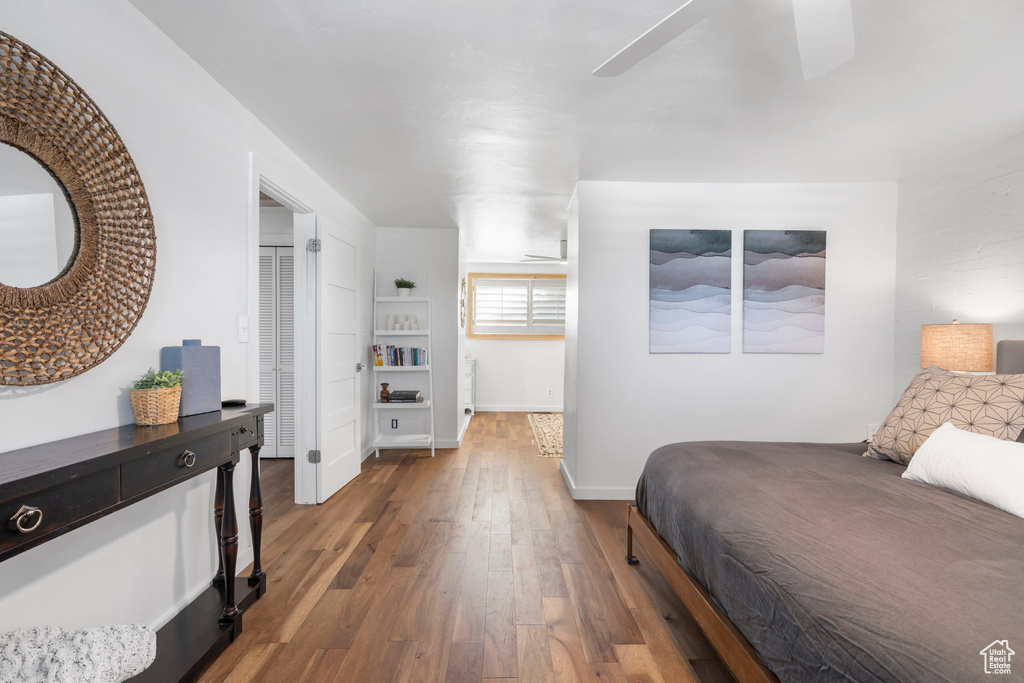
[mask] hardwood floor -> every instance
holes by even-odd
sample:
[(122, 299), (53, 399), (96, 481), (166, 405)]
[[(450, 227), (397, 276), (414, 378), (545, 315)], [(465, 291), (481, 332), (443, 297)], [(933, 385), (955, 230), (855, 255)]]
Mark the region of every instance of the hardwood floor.
[(573, 501), (562, 481), (557, 458), (539, 458), (525, 413), (482, 413), (475, 416), (460, 450), (438, 450), (435, 459), (420, 451), (387, 451), (364, 462), (362, 474), (321, 507), (296, 506), (292, 502), (292, 461), (263, 461), (265, 500), (264, 565), (269, 575), (268, 593), (245, 614), (245, 633), (202, 675), (202, 681), (579, 681), (728, 682), (731, 676), (642, 548), (636, 548), (641, 564), (625, 564), (625, 504), (620, 501)]

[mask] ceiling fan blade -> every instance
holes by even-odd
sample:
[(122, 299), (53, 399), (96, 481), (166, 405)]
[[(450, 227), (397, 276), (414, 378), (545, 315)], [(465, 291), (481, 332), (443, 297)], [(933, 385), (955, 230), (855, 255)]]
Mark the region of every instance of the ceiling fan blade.
[(691, 28), (710, 14), (714, 0), (689, 0), (675, 11), (617, 53), (593, 71), (593, 75), (601, 77), (612, 77), (621, 75)]
[(855, 35), (851, 0), (793, 0), (793, 8), (797, 39), (802, 69), (805, 80), (810, 80), (829, 72), (853, 58), (855, 53)]

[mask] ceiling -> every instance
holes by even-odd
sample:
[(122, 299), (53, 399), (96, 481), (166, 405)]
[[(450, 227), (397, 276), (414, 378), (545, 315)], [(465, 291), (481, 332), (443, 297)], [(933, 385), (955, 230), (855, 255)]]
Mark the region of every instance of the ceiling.
[(1024, 122), (1024, 90), (1019, 86), (1024, 59), (1024, 4), (1015, 0), (852, 0), (858, 51), (853, 61), (811, 82), (801, 79), (790, 0), (723, 0), (715, 14), (620, 78), (594, 78), (590, 71), (679, 5), (677, 0), (225, 0), (131, 0), (138, 7), (374, 223), (383, 226), (464, 228), (471, 260), (515, 260), (523, 253), (557, 254), (571, 192), (577, 180), (729, 182), (894, 180), (1020, 131)]

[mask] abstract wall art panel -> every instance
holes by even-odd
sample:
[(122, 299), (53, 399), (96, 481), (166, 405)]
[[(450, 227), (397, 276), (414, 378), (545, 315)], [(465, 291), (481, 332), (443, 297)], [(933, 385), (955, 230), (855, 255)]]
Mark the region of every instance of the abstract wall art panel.
[(685, 230), (655, 229), (650, 231), (650, 353), (731, 353), (731, 230)]
[(743, 349), (744, 353), (782, 353), (815, 354), (824, 353), (826, 234), (823, 230), (748, 230), (744, 232)]

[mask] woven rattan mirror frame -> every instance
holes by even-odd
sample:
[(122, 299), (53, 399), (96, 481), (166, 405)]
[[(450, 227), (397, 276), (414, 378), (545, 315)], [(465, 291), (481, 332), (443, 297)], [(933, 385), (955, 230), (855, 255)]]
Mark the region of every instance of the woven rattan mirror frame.
[(79, 240), (75, 257), (53, 281), (34, 288), (16, 288), (0, 284), (0, 386), (44, 384), (70, 378), (94, 367), (115, 352), (134, 330), (148, 302), (154, 275), (156, 251), (154, 226), (146, 193), (134, 163), (118, 133), (89, 96), (63, 71), (28, 45), (0, 31), (0, 140), (37, 158), (63, 185), (77, 215)]

